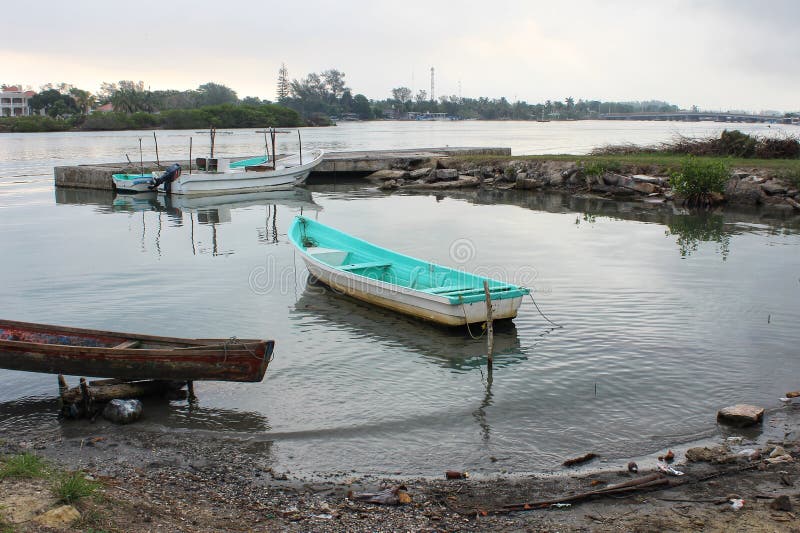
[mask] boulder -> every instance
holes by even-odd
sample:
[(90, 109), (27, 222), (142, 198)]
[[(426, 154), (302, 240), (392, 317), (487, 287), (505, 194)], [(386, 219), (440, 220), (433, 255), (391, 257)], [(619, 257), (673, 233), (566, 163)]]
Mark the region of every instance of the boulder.
[(658, 187), (654, 184), (649, 182), (635, 182), (632, 189), (641, 194), (651, 194), (657, 191)]
[(398, 179), (407, 177), (410, 174), (406, 171), (402, 170), (382, 169), (384, 170), (379, 170), (369, 175), (368, 178), (369, 180), (378, 181), (382, 181), (392, 179)]
[(716, 446), (712, 447), (696, 447), (688, 449), (685, 454), (686, 459), (690, 462), (703, 462), (723, 464), (724, 463), (736, 462), (739, 459), (735, 455), (730, 453), (724, 446)]
[(607, 172), (603, 174), (602, 178), (605, 184), (608, 185), (614, 186), (618, 185), (621, 176), (617, 174)]
[(778, 195), (782, 195), (787, 193), (787, 187), (775, 181), (768, 181), (768, 182), (761, 184), (761, 189), (767, 194), (771, 196)]
[(429, 166), (424, 168), (417, 169), (409, 172), (409, 177), (412, 179), (417, 179), (422, 178), (428, 176), (432, 170)]
[(635, 182), (640, 183), (648, 183), (662, 187), (666, 185), (666, 180), (664, 178), (646, 175), (641, 174), (630, 176)]
[(134, 422), (140, 418), (142, 413), (142, 404), (140, 400), (134, 399), (129, 400), (115, 399), (109, 402), (105, 407), (103, 411), (103, 417), (112, 422), (120, 424), (126, 424)]
[(540, 181), (530, 178), (523, 178), (519, 177), (524, 174), (517, 175), (516, 184), (517, 189), (526, 189), (526, 190), (539, 188), (542, 185)]
[(717, 421), (724, 424), (736, 427), (744, 427), (753, 425), (762, 421), (764, 412), (764, 408), (745, 404), (738, 404), (733, 406), (727, 407), (719, 410), (717, 414)]
[(386, 180), (378, 187), (382, 190), (392, 190), (398, 188), (399, 186), (398, 180)]
[(759, 184), (748, 179), (742, 180), (730, 179), (726, 185), (725, 192), (725, 196), (729, 204), (752, 205), (756, 205), (761, 203), (764, 195)]
[(76, 521), (80, 519), (81, 515), (76, 508), (70, 505), (64, 505), (50, 510), (34, 519), (40, 525), (50, 528), (59, 529), (67, 527)]
[(436, 181), (449, 181), (456, 180), (459, 178), (458, 169), (436, 169)]

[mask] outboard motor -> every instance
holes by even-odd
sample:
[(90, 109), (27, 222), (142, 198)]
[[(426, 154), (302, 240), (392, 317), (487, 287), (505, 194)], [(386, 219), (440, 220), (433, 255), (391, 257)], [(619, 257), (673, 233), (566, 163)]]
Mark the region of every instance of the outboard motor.
[(164, 190), (166, 194), (171, 194), (171, 183), (181, 175), (181, 168), (180, 164), (176, 163), (167, 168), (165, 172), (159, 177), (154, 179), (152, 184), (148, 188), (155, 191), (159, 185), (164, 184)]

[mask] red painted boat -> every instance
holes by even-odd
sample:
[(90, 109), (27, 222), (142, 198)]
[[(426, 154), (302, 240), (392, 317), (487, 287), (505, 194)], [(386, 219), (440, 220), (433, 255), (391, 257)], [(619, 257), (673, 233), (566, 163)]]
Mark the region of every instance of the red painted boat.
[(0, 320), (0, 368), (23, 371), (135, 380), (173, 380), (188, 381), (203, 380), (257, 382), (262, 380), (273, 353), (274, 340), (218, 339), (186, 339), (114, 332)]

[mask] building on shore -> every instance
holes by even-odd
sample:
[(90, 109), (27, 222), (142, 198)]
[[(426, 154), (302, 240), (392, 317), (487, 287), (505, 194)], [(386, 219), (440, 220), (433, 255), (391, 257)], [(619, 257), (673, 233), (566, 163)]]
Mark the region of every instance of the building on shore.
[(4, 117), (19, 116), (29, 116), (33, 113), (29, 104), (29, 100), (36, 94), (34, 91), (22, 91), (20, 87), (14, 86), (7, 86), (0, 93), (0, 116)]

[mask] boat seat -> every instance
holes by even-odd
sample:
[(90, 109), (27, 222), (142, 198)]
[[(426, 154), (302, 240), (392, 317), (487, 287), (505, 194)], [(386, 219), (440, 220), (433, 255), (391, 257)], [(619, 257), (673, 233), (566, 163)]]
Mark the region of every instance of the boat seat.
[(140, 340), (130, 340), (119, 344), (112, 347), (114, 349), (126, 349), (135, 348), (139, 346), (141, 342)]
[(468, 286), (446, 286), (442, 287), (438, 287), (427, 289), (421, 291), (431, 294), (442, 294), (446, 293), (455, 292), (465, 291), (470, 289), (474, 289), (474, 287)]
[(391, 263), (382, 262), (378, 261), (379, 262), (370, 262), (342, 265), (338, 267), (340, 270), (349, 271), (370, 268), (387, 268), (391, 266)]

